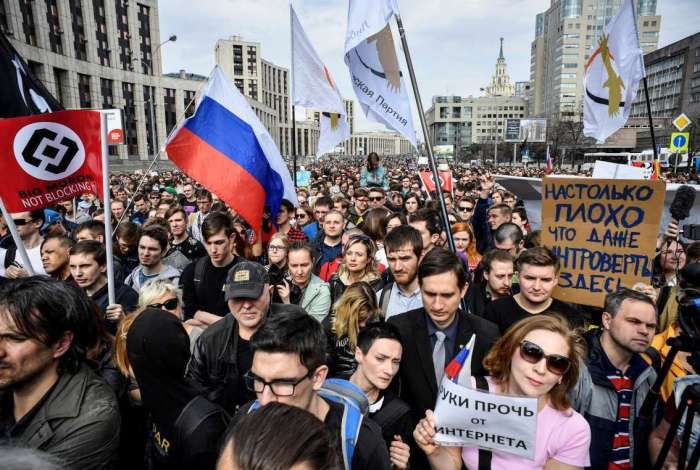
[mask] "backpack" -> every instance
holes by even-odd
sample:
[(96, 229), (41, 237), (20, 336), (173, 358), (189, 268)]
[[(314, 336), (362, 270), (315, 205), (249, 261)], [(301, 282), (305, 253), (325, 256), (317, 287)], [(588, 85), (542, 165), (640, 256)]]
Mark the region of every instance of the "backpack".
[(209, 256), (203, 256), (198, 259), (195, 263), (193, 280), (194, 284), (194, 290), (199, 300), (202, 297), (200, 291), (199, 293), (199, 288), (202, 282), (206, 268), (206, 264), (209, 259)]
[(379, 302), (379, 306), (383, 317), (386, 318), (386, 314), (388, 309), (391, 293), (392, 287), (393, 289), (395, 282), (390, 283), (385, 285), (381, 292)]
[[(323, 398), (342, 405), (344, 409), (341, 424), (341, 441), (344, 466), (346, 470), (352, 470), (352, 461), (355, 449), (364, 417), (368, 414), (369, 408), (369, 403), (367, 397), (359, 387), (347, 380), (330, 378), (326, 380), (318, 393)], [(251, 406), (248, 411), (249, 413), (259, 408), (259, 403), (257, 399)]]
[(174, 423), (173, 427), (175, 432), (175, 442), (179, 450), (178, 458), (183, 458), (188, 457), (187, 452), (187, 448), (184, 443), (189, 442), (191, 436), (198, 430), (201, 425), (213, 416), (220, 415), (225, 427), (229, 420), (229, 417), (221, 407), (203, 397), (198, 395), (191, 400), (183, 409)]

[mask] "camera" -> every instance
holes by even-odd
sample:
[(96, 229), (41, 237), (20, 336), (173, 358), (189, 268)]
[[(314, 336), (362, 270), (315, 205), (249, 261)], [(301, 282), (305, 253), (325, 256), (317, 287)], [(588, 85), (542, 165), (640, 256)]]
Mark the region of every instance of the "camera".
[(274, 288), (272, 294), (272, 303), (283, 303), (283, 302), (278, 292), (276, 287), (280, 285), (285, 285), (285, 281), (289, 289), (290, 303), (298, 305), (300, 304), (303, 294), (302, 290), (292, 282), (291, 277), (286, 269), (282, 269), (275, 265), (271, 265), (268, 272), (270, 283)]

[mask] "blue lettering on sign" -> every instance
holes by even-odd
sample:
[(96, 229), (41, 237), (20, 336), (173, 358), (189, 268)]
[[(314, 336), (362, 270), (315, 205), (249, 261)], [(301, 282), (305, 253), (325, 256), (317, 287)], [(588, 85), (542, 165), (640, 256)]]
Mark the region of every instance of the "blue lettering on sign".
[(680, 148), (684, 147), (686, 143), (686, 137), (683, 135), (676, 135), (678, 136), (674, 137), (673, 142), (674, 146)]

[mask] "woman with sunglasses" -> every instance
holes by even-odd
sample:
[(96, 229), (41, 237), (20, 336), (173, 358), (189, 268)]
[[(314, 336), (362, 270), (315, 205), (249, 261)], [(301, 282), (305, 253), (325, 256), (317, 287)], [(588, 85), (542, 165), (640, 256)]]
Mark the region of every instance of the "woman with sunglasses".
[[(491, 375), (487, 379), (490, 393), (537, 398), (538, 404), (535, 457), (534, 461), (497, 451), (492, 451), (491, 468), (513, 470), (542, 468), (562, 470), (582, 469), (590, 465), (589, 452), (591, 437), (590, 428), (585, 418), (571, 408), (568, 394), (577, 383), (582, 353), (578, 335), (568, 328), (566, 321), (558, 317), (537, 315), (523, 320), (512, 326), (494, 346), (484, 360), (484, 365)], [(459, 470), (463, 465), (471, 469), (479, 468), (479, 449), (475, 447), (443, 447), (434, 441), (436, 420), (430, 409), (418, 424), (414, 432), (414, 438), (421, 449), (427, 454), (432, 470)]]
[(467, 267), (469, 272), (473, 272), (477, 267), (482, 258), (482, 256), (476, 251), (476, 243), (472, 228), (468, 223), (456, 223), (451, 226), (454, 241), (457, 254), (460, 257)]
[(329, 377), (349, 379), (357, 367), (355, 356), (358, 335), (361, 328), (370, 323), (381, 320), (381, 315), (378, 305), (375, 291), (367, 282), (358, 282), (348, 287), (335, 305), (332, 313), (325, 318), (322, 323), (328, 340)]
[(357, 282), (366, 282), (377, 292), (382, 286), (382, 279), (380, 271), (376, 267), (375, 255), (377, 250), (374, 242), (367, 235), (352, 235), (345, 244), (342, 253), (342, 260), (337, 271), (330, 279), (331, 299), (333, 304), (338, 301), (347, 287)]
[[(182, 291), (176, 286), (166, 280), (154, 280), (146, 283), (139, 292), (139, 301), (138, 303), (139, 311), (148, 308), (156, 308), (164, 310), (172, 314), (182, 322), (184, 318), (182, 296)], [(190, 345), (192, 351), (197, 339), (204, 330), (202, 328), (185, 323), (182, 323), (190, 339)]]

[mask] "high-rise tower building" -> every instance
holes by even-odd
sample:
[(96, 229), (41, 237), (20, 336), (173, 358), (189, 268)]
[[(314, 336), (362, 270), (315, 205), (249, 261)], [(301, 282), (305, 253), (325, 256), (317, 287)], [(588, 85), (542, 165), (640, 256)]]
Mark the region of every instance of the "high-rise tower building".
[[(583, 83), (586, 62), (597, 47), (599, 38), (605, 26), (621, 7), (623, 0), (550, 0), (550, 8), (536, 16), (535, 27), (535, 37), (531, 46), (531, 64), (530, 77), (531, 81), (530, 110), (531, 115), (546, 117), (553, 119), (579, 119), (582, 111)], [(661, 17), (656, 15), (657, 0), (635, 0), (638, 16), (640, 45), (645, 53), (655, 50), (658, 45)]]

